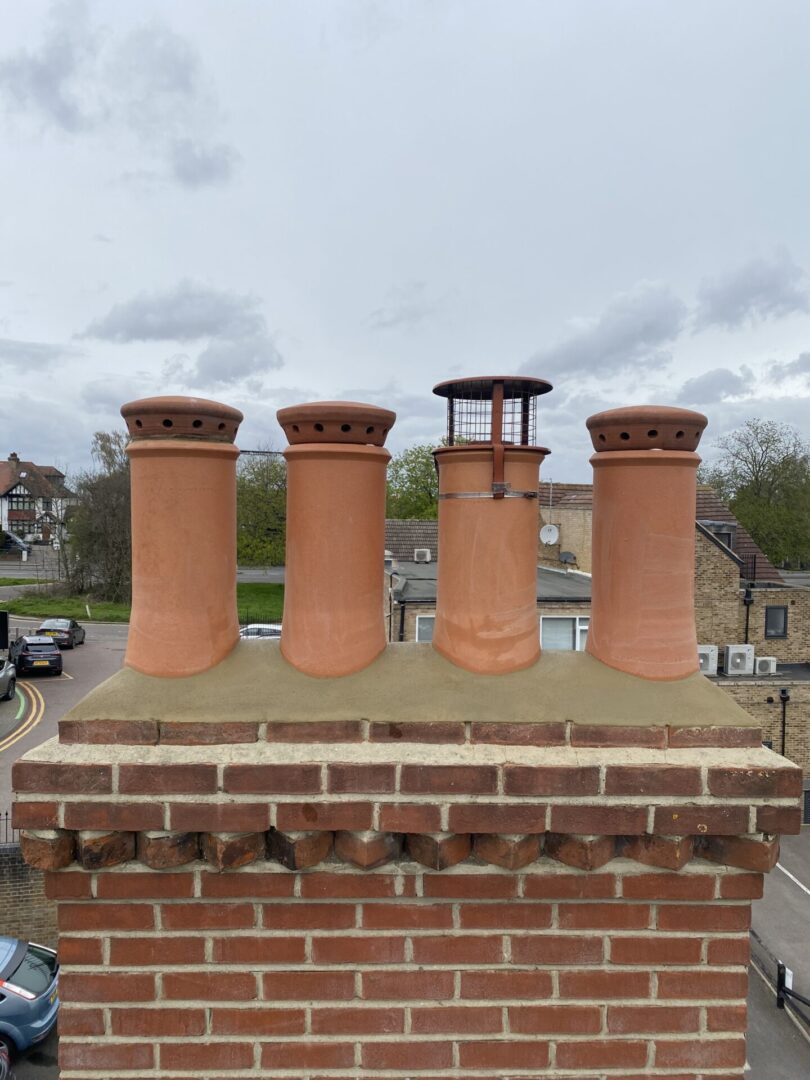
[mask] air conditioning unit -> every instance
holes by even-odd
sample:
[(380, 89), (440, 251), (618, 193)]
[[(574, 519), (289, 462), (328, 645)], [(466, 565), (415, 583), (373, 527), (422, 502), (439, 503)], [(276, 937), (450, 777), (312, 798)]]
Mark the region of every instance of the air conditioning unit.
[(427, 548), (416, 548), (414, 551), (414, 561), (418, 563), (428, 563), (432, 561), (431, 549)]
[(777, 666), (777, 658), (773, 657), (756, 657), (754, 665), (756, 675), (775, 675)]
[(724, 651), (724, 672), (726, 676), (743, 675), (752, 675), (754, 670), (754, 645), (728, 645)]
[(698, 647), (699, 670), (705, 675), (716, 675), (718, 666), (718, 647), (715, 645), (703, 645)]

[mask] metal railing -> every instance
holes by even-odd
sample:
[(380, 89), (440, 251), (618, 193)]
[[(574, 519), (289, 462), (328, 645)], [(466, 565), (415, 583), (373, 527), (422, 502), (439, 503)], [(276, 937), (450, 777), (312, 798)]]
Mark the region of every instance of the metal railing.
[(792, 1014), (802, 1022), (810, 1032), (810, 1016), (796, 1002), (810, 1008), (810, 999), (795, 991), (792, 986), (793, 978), (793, 972), (783, 963), (778, 960), (777, 965), (776, 992), (776, 1003), (778, 1009), (789, 1009)]
[(17, 844), (19, 841), (19, 830), (13, 827), (11, 821), (11, 812), (7, 810), (0, 814), (0, 844)]

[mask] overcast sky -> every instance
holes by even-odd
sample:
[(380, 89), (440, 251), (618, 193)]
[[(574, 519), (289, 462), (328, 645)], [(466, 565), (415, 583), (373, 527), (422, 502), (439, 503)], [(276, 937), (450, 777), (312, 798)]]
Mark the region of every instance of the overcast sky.
[(810, 5), (804, 0), (564, 0), (139, 0), (135, 2), (0, 0), (0, 458), (12, 451), (41, 463), (83, 467), (92, 431), (117, 427), (121, 402), (152, 394), (179, 393), (218, 398), (245, 411), (240, 446), (283, 445), (274, 410), (298, 401), (344, 397), (392, 406), (398, 414), (390, 448), (437, 440), (444, 430), (443, 402), (430, 393), (433, 383), (458, 375), (525, 373), (550, 379), (555, 391), (539, 401), (539, 432), (553, 452), (543, 474), (556, 480), (589, 480), (585, 418), (602, 407), (649, 402), (694, 406), (710, 416), (706, 444), (750, 415), (786, 420), (810, 436)]

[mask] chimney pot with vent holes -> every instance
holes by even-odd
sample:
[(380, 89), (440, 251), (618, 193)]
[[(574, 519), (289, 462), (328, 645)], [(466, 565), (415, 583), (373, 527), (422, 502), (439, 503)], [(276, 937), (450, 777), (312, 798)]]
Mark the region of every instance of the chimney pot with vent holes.
[(157, 397), (130, 402), (120, 409), (128, 428), (132, 499), (132, 607), (125, 665), (148, 675), (181, 677), (204, 672), (224, 659), (237, 643), (239, 634), (236, 600), (236, 496), (235, 467), (239, 452), (233, 444), (242, 415), (238, 410), (214, 401), (182, 397)]
[(694, 570), (696, 502), (696, 470), (701, 460), (695, 451), (707, 422), (706, 416), (689, 410), (660, 406), (638, 406), (611, 410), (589, 417), (587, 424), (596, 452), (590, 459), (594, 469), (591, 618), (586, 650), (608, 666), (651, 680), (671, 680), (682, 678), (699, 671), (694, 608)]
[(342, 676), (362, 670), (385, 649), (384, 586), (386, 468), (391, 454), (382, 446), (397, 414), (373, 405), (332, 401), (303, 404), (278, 410), (278, 419), (290, 443), (284, 452), (288, 471), (285, 595), (280, 652), (290, 664), (308, 675), (324, 677)]

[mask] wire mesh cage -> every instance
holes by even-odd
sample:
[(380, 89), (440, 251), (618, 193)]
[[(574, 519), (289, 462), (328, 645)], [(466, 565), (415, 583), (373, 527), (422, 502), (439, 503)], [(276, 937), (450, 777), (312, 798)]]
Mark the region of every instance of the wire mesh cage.
[(536, 424), (537, 397), (552, 390), (551, 384), (543, 380), (520, 376), (498, 377), (485, 376), (444, 382), (434, 387), (434, 393), (447, 399), (447, 446), (453, 446), (473, 444), (535, 446), (537, 437)]

